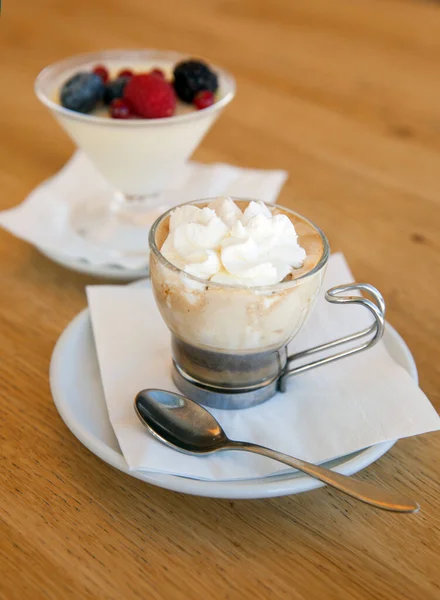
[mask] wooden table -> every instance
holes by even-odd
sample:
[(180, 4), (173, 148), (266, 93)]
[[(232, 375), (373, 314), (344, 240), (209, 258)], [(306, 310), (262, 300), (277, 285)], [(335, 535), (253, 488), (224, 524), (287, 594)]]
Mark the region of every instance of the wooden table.
[[(33, 79), (43, 66), (69, 54), (109, 47), (152, 47), (180, 49), (224, 65), (236, 75), (239, 93), (195, 155), (201, 161), (225, 161), (245, 166), (286, 168), (291, 175), (279, 201), (311, 217), (327, 232), (334, 250), (343, 250), (358, 280), (371, 281), (383, 291), (388, 303), (388, 318), (408, 342), (418, 365), (421, 385), (436, 406), (440, 407), (439, 313), (440, 221), (440, 7), (425, 1), (277, 0), (164, 0), (160, 2), (85, 0), (71, 2), (22, 0), (4, 3), (1, 34), (0, 161), (1, 208), (16, 206), (36, 185), (59, 169), (72, 153), (73, 145), (33, 95)], [(0, 597), (7, 600), (80, 599), (334, 599), (433, 600), (440, 597), (439, 526), (440, 436), (432, 435), (401, 441), (385, 456), (358, 477), (400, 490), (420, 500), (423, 510), (416, 516), (400, 516), (373, 510), (327, 489), (297, 496), (260, 501), (222, 501), (185, 496), (158, 489), (117, 472), (86, 450), (64, 426), (51, 400), (47, 373), (53, 345), (65, 326), (85, 304), (84, 285), (97, 281), (54, 265), (28, 245), (0, 231), (0, 426), (2, 466), (0, 470)]]

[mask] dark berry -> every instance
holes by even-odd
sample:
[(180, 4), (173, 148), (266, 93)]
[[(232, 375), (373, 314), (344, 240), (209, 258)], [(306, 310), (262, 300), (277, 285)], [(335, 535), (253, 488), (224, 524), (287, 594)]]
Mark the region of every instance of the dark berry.
[(61, 89), (60, 96), (61, 105), (66, 108), (77, 112), (86, 113), (93, 111), (98, 103), (102, 100), (105, 87), (101, 77), (97, 74), (85, 72), (81, 72), (76, 74), (64, 83)]
[(124, 90), (127, 83), (130, 78), (126, 76), (121, 78), (121, 76), (116, 79), (107, 83), (105, 89), (103, 99), (106, 105), (110, 104), (114, 99), (121, 98), (123, 97)]
[(129, 105), (124, 99), (120, 98), (116, 98), (111, 102), (110, 107), (110, 117), (117, 119), (129, 119), (133, 116)]
[(93, 69), (93, 73), (101, 77), (102, 80), (105, 84), (109, 79), (109, 73), (107, 69), (107, 68), (102, 65), (98, 65)]
[(215, 103), (215, 96), (212, 91), (204, 90), (197, 93), (194, 98), (194, 104), (196, 108), (200, 110), (209, 107)]
[(154, 75), (158, 76), (164, 79), (165, 79), (165, 74), (161, 69), (157, 68), (151, 70), (151, 74)]
[(215, 93), (218, 88), (218, 79), (216, 74), (203, 62), (194, 60), (189, 60), (177, 64), (174, 70), (174, 88), (179, 98), (185, 102), (192, 103), (196, 94), (201, 91), (206, 90)]
[(132, 70), (128, 69), (123, 69), (117, 74), (117, 78), (124, 77), (132, 77), (134, 74)]

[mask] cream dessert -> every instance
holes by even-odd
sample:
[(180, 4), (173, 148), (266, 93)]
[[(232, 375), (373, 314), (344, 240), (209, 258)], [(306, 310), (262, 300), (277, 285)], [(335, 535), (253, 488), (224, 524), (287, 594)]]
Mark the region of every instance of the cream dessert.
[[(84, 151), (107, 180), (117, 190), (130, 197), (152, 196), (160, 192), (189, 157), (224, 108), (233, 98), (235, 91), (235, 80), (226, 72), (216, 67), (211, 67), (218, 79), (218, 88), (215, 94), (215, 103), (202, 110), (176, 99), (176, 110), (166, 118), (110, 118), (103, 105), (96, 105), (90, 111), (78, 112), (60, 105), (60, 92), (66, 82), (79, 73), (91, 73), (100, 65), (105, 65), (111, 76), (129, 68), (135, 74), (148, 72), (159, 68), (168, 78), (175, 69), (176, 65), (186, 60), (186, 56), (173, 52), (149, 50), (112, 50), (75, 56), (51, 65), (41, 72), (36, 81), (36, 92), (41, 101), (49, 107), (56, 118), (80, 149)], [(86, 104), (83, 109), (91, 107)]]
[[(259, 202), (220, 198), (213, 201), (183, 205), (163, 215), (155, 224), (150, 233), (150, 270), (154, 293), (163, 318), (174, 335), (175, 354), (180, 343), (186, 345), (185, 355), (193, 353), (195, 348), (217, 354), (240, 355), (277, 351), (288, 343), (301, 327), (310, 311), (320, 290), (328, 256), (328, 245), (322, 232), (305, 218), (287, 209)], [(196, 369), (200, 376), (201, 360)], [(211, 377), (207, 371), (205, 378)]]

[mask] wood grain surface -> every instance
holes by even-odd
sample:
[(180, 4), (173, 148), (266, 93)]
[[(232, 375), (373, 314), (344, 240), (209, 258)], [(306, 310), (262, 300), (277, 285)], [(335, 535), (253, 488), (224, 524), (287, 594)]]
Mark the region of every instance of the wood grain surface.
[[(279, 0), (126, 0), (122, 3), (105, 1), (16, 0), (3, 3), (0, 37), (1, 76), (0, 113), (0, 208), (16, 206), (39, 182), (56, 172), (72, 154), (73, 145), (33, 95), (33, 81), (39, 70), (52, 61), (78, 52), (115, 47), (152, 47), (176, 49), (212, 60), (236, 74), (238, 94), (194, 156), (204, 162), (223, 161), (244, 166), (287, 169), (291, 175), (278, 201), (309, 216), (327, 232), (333, 250), (343, 250), (357, 279), (369, 281), (381, 289), (388, 303), (388, 318), (408, 342), (419, 368), (421, 386), (439, 410), (440, 391), (440, 5), (425, 1)], [(440, 436), (434, 434), (399, 442), (386, 456), (357, 476), (405, 492), (421, 501), (420, 514), (402, 517), (374, 510), (327, 489), (296, 496), (256, 501), (223, 501), (185, 496), (156, 488), (117, 472), (86, 450), (65, 427), (53, 405), (47, 379), (52, 348), (65, 326), (85, 305), (84, 285), (99, 281), (53, 265), (30, 246), (0, 230), (0, 598), (8, 600), (71, 599), (261, 599), (434, 600), (440, 598), (439, 523)]]

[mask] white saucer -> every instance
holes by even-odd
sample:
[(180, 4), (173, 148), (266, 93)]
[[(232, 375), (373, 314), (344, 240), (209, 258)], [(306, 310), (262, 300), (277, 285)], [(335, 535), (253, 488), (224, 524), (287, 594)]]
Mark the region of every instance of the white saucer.
[(147, 267), (140, 269), (127, 269), (117, 265), (107, 264), (92, 264), (86, 260), (67, 256), (67, 255), (43, 248), (37, 246), (39, 251), (48, 258), (58, 264), (71, 270), (90, 275), (110, 279), (117, 281), (123, 281), (127, 282), (144, 278), (149, 276), (149, 268)]
[[(322, 486), (323, 484), (299, 472), (288, 474), (271, 476), (254, 480), (210, 482), (169, 475), (129, 471), (120, 449), (109, 420), (103, 392), (89, 316), (89, 312), (86, 308), (69, 324), (59, 339), (53, 352), (50, 369), (50, 385), (55, 404), (61, 417), (74, 435), (91, 451), (107, 463), (132, 476), (154, 485), (180, 492), (203, 496), (234, 499), (274, 497), (305, 492)], [(392, 440), (331, 461), (325, 465), (343, 474), (350, 475), (359, 471), (374, 462), (389, 450), (396, 443)], [(418, 379), (417, 370), (411, 353), (403, 340), (391, 326), (387, 324), (383, 340), (390, 354), (413, 378), (417, 383)]]

